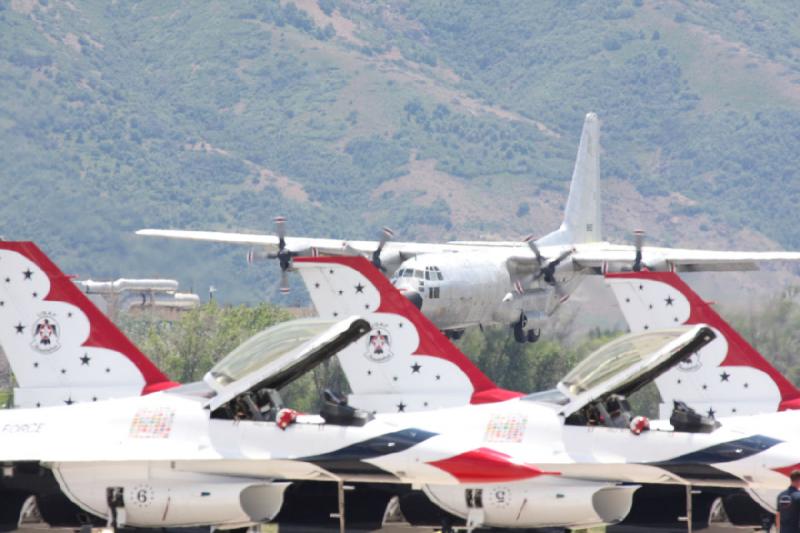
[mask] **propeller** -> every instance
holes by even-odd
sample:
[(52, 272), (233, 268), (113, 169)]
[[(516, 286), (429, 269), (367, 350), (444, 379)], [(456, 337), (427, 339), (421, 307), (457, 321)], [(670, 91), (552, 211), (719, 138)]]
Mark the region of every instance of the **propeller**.
[(289, 285), (287, 272), (291, 265), (292, 258), (295, 254), (286, 247), (285, 237), (286, 231), (286, 217), (280, 216), (274, 218), (275, 229), (279, 239), (278, 248), (278, 252), (274, 254), (270, 254), (270, 258), (278, 259), (281, 270), (280, 291), (285, 294), (289, 292)]
[(532, 251), (534, 253), (539, 269), (538, 273), (534, 277), (534, 281), (543, 278), (545, 282), (556, 287), (557, 292), (561, 289), (555, 277), (555, 271), (559, 264), (574, 253), (576, 249), (572, 248), (563, 251), (558, 257), (549, 261), (545, 261), (532, 235), (524, 240)]
[(533, 278), (533, 282), (543, 278), (548, 285), (552, 286), (559, 299), (563, 301), (569, 296), (556, 278), (555, 273), (557, 267), (561, 263), (575, 252), (575, 248), (570, 248), (565, 250), (554, 259), (547, 261), (542, 255), (535, 241), (535, 239), (532, 235), (524, 239), (535, 256), (539, 269)]
[(633, 272), (640, 272), (643, 266), (642, 257), (642, 248), (643, 246), (645, 233), (644, 230), (635, 230), (634, 233), (635, 259), (632, 268)]
[(573, 247), (562, 252), (559, 256), (554, 259), (549, 261), (545, 266), (541, 268), (539, 273), (535, 276), (534, 280), (543, 277), (545, 282), (556, 287), (558, 292), (560, 288), (555, 277), (555, 271), (559, 264), (575, 252)]
[(542, 267), (543, 263), (543, 258), (538, 247), (535, 242), (535, 238), (534, 235), (528, 235), (524, 240), (528, 245), (535, 255), (535, 257), (540, 268)]
[(381, 255), (383, 249), (385, 245), (388, 241), (393, 239), (394, 233), (391, 229), (387, 227), (383, 227), (381, 232), (379, 244), (376, 250), (372, 254), (372, 264), (377, 268), (383, 272), (386, 272), (386, 269), (382, 266)]
[(287, 271), (291, 268), (292, 258), (300, 254), (289, 249), (286, 245), (285, 239), (286, 227), (286, 217), (278, 216), (274, 218), (276, 233), (279, 239), (278, 244), (278, 251), (275, 253), (265, 253), (254, 249), (250, 249), (247, 254), (247, 260), (248, 264), (254, 264), (255, 262), (270, 259), (277, 259), (281, 270), (280, 291), (285, 294), (289, 292), (289, 283)]

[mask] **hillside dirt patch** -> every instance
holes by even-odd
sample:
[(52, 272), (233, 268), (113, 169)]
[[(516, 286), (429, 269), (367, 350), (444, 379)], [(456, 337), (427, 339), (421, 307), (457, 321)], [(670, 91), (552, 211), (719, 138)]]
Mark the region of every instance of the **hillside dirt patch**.
[(248, 188), (256, 192), (262, 192), (267, 186), (272, 186), (279, 190), (284, 197), (295, 201), (305, 203), (310, 201), (309, 196), (301, 184), (284, 175), (280, 174), (246, 159), (237, 158), (234, 154), (226, 150), (215, 147), (209, 143), (204, 141), (199, 141), (193, 144), (186, 143), (183, 148), (188, 151), (203, 152), (230, 158), (240, 159), (257, 179), (254, 183), (250, 178), (246, 181)]
[[(251, 189), (256, 192), (262, 192), (267, 186), (272, 186), (278, 189), (284, 197), (298, 202), (305, 203), (310, 201), (309, 196), (301, 184), (284, 175), (280, 174), (258, 165), (250, 161), (244, 160), (245, 164), (255, 173), (258, 178), (256, 183), (251, 184)], [(319, 205), (317, 201), (313, 204)]]
[[(395, 46), (383, 54), (371, 56), (352, 48), (344, 47), (334, 41), (316, 41), (304, 36), (297, 44), (305, 48), (328, 52), (353, 68), (364, 68), (371, 66), (386, 75), (387, 79), (420, 87), (425, 94), (453, 107), (457, 110), (473, 115), (488, 114), (504, 120), (529, 124), (534, 126), (544, 134), (556, 138), (561, 135), (541, 122), (512, 111), (483, 102), (450, 85), (461, 80), (452, 69), (444, 65), (429, 66), (407, 59)], [(316, 0), (302, 0), (294, 2), (297, 7), (307, 12), (314, 20), (317, 25), (324, 26), (334, 21), (338, 11), (334, 11), (330, 18), (320, 9)], [(272, 25), (257, 21), (258, 25), (266, 29)], [(284, 27), (279, 30), (288, 33), (291, 29)], [(359, 46), (368, 44), (360, 41)]]
[(72, 33), (68, 33), (63, 37), (62, 41), (67, 47), (78, 53), (82, 53), (82, 47), (79, 41), (78, 36)]
[(345, 17), (337, 10), (332, 11), (331, 15), (327, 15), (320, 7), (317, 0), (281, 0), (282, 6), (292, 1), (297, 7), (310, 15), (316, 25), (323, 28), (330, 24), (335, 31), (337, 36), (350, 43), (359, 46), (367, 45), (364, 41), (355, 36), (356, 28), (356, 24), (351, 20)]
[(723, 35), (687, 21), (678, 24), (673, 18), (673, 14), (686, 8), (676, 0), (658, 4), (645, 4), (641, 12), (648, 19), (655, 22), (665, 36), (672, 34), (679, 37), (676, 42), (673, 38), (672, 45), (683, 55), (687, 65), (686, 76), (694, 90), (698, 91), (702, 99), (702, 106), (705, 111), (712, 111), (723, 105), (747, 104), (752, 95), (772, 95), (793, 104), (800, 103), (800, 76), (786, 65), (768, 58), (754, 51), (744, 43), (727, 39)]
[(37, 0), (11, 0), (11, 9), (16, 12), (25, 15), (30, 15), (39, 5)]
[[(492, 178), (478, 178), (466, 180), (436, 169), (437, 161), (433, 159), (418, 159), (412, 151), (407, 174), (383, 183), (373, 191), (372, 197), (377, 199), (388, 192), (397, 194), (410, 193), (414, 196), (413, 203), (422, 206), (429, 206), (439, 199), (447, 204), (451, 212), (453, 231), (459, 240), (479, 239), (514, 240), (519, 239), (532, 232), (537, 234), (555, 229), (559, 225), (563, 202), (559, 194), (551, 191), (537, 191), (535, 186), (520, 182), (492, 187), (492, 198), (487, 198), (485, 181)], [(530, 203), (530, 211), (522, 217), (515, 215), (522, 200)], [(476, 233), (476, 227), (480, 226), (482, 222), (492, 229), (488, 232)], [(497, 179), (498, 184), (505, 180)]]

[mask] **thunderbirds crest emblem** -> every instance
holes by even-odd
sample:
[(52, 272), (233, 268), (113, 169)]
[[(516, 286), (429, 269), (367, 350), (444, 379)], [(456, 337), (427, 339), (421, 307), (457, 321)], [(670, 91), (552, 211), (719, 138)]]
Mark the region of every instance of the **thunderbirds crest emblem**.
[(43, 353), (50, 353), (60, 349), (60, 336), (61, 330), (52, 313), (41, 313), (32, 328), (33, 336), (31, 347), (37, 351)]
[(393, 355), (391, 348), (391, 338), (389, 334), (387, 324), (372, 324), (372, 329), (367, 339), (367, 349), (365, 355), (367, 359), (377, 363), (388, 361)]

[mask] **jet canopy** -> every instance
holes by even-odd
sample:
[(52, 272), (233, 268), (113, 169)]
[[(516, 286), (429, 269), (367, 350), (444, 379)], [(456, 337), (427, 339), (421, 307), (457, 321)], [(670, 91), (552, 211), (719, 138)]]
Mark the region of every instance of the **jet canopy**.
[(339, 321), (334, 321), (315, 318), (289, 321), (268, 328), (258, 333), (235, 349), (218, 363), (204, 376), (204, 382), (217, 393), (208, 402), (208, 407), (213, 411), (230, 402), (245, 399), (248, 405), (258, 405), (259, 409), (268, 401), (276, 403), (273, 391), (284, 387), (362, 336), (371, 329), (369, 323), (361, 318), (355, 316)]
[(335, 325), (338, 321), (313, 318), (283, 322), (267, 328), (256, 334), (233, 350), (213, 367), (208, 373), (214, 382), (208, 384), (217, 390), (234, 382), (271, 363)]
[(645, 372), (649, 365), (659, 362), (659, 350), (688, 332), (692, 328), (678, 328), (674, 329), (626, 335), (618, 338), (599, 348), (584, 359), (561, 380), (558, 387), (570, 396), (576, 396), (593, 389), (617, 376), (626, 375), (628, 371), (638, 367)]
[(558, 383), (556, 389), (526, 396), (528, 400), (552, 404), (558, 407), (567, 424), (584, 425), (603, 425), (617, 427), (627, 427), (631, 419), (627, 397), (646, 385), (681, 361), (686, 359), (714, 339), (715, 333), (706, 325), (696, 325), (664, 330), (624, 335), (599, 348), (582, 361)]

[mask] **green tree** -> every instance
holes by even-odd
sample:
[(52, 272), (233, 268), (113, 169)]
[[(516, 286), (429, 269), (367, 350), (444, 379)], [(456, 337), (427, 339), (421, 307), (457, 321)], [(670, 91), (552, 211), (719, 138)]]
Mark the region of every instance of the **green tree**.
[[(120, 325), (133, 342), (161, 369), (172, 379), (184, 383), (201, 380), (205, 373), (218, 361), (251, 336), (268, 327), (291, 318), (291, 314), (284, 309), (265, 303), (253, 307), (243, 306), (220, 306), (215, 301), (182, 314), (177, 321), (166, 321), (149, 314), (136, 316), (128, 315), (121, 317)], [(322, 390), (327, 387), (339, 391), (347, 392), (346, 381), (336, 359), (330, 359), (281, 391), (285, 404), (305, 412), (318, 410)]]
[(287, 311), (269, 304), (261, 304), (253, 307), (241, 306), (222, 307), (214, 301), (186, 312), (176, 321), (170, 322), (148, 315), (123, 317), (121, 323), (123, 330), (140, 349), (150, 357), (153, 362), (173, 380), (184, 382), (198, 381), (219, 360), (249, 337), (267, 327), (289, 319), (290, 315)]
[(800, 305), (796, 299), (800, 292), (799, 288), (795, 287), (787, 290), (784, 294), (769, 300), (761, 306), (745, 312), (733, 313), (730, 317), (731, 325), (744, 337), (769, 361), (793, 383), (800, 382), (800, 317)]

